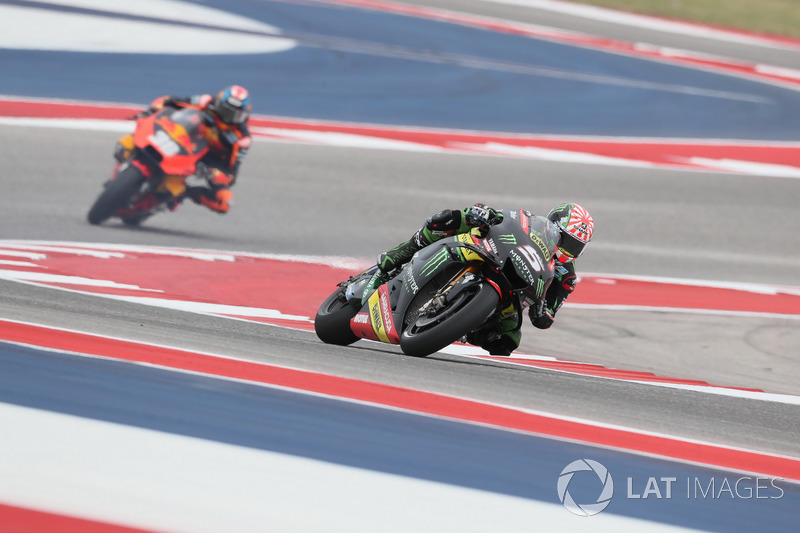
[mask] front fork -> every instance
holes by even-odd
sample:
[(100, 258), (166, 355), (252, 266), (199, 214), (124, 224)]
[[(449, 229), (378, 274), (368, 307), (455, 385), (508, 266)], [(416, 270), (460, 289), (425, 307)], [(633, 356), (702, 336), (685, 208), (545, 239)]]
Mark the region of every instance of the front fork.
[(472, 281), (478, 279), (477, 274), (481, 269), (476, 265), (468, 265), (453, 277), (440, 291), (420, 308), (420, 314), (436, 313), (443, 309), (459, 295), (464, 289), (473, 285)]

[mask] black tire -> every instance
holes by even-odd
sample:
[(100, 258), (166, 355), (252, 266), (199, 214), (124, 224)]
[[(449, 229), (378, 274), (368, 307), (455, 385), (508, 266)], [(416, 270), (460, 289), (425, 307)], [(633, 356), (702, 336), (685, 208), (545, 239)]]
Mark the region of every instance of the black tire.
[(357, 314), (358, 310), (344, 299), (343, 289), (339, 288), (322, 303), (315, 317), (315, 331), (319, 339), (326, 343), (344, 346), (349, 345), (360, 339), (350, 328), (350, 320)]
[(108, 182), (106, 187), (96, 200), (88, 213), (87, 218), (90, 224), (96, 225), (101, 223), (113, 215), (128, 202), (131, 197), (139, 190), (145, 178), (135, 166), (130, 165), (117, 174), (116, 178)]
[[(418, 357), (425, 357), (451, 344), (478, 327), (494, 312), (500, 298), (495, 289), (486, 283), (482, 283), (473, 289), (462, 292), (455, 301), (444, 309), (433, 319), (423, 316), (415, 316), (404, 329), (400, 339), (400, 347), (405, 354)], [(423, 305), (431, 296), (420, 291), (411, 304), (407, 313), (418, 313), (419, 306)]]

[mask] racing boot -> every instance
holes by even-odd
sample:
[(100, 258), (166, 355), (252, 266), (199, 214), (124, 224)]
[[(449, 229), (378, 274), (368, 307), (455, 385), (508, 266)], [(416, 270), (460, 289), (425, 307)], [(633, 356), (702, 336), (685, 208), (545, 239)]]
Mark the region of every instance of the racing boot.
[(423, 242), (421, 232), (417, 232), (411, 239), (400, 244), (394, 248), (382, 253), (378, 258), (377, 264), (381, 271), (388, 273), (400, 267), (409, 261), (414, 254), (420, 249), (429, 243)]
[(423, 230), (420, 230), (413, 235), (411, 239), (400, 244), (394, 248), (382, 253), (378, 258), (377, 262), (378, 270), (369, 280), (365, 286), (362, 298), (362, 305), (364, 304), (375, 289), (389, 279), (389, 273), (399, 268), (410, 260), (415, 253), (429, 243), (427, 239), (423, 234)]

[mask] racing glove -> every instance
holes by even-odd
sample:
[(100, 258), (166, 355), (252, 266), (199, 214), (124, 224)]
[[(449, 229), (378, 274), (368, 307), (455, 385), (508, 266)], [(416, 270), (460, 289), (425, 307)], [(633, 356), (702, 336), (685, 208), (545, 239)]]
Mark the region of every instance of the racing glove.
[(554, 323), (554, 314), (547, 308), (544, 300), (542, 300), (536, 305), (529, 308), (529, 318), (534, 326), (539, 329), (547, 329)]
[(502, 214), (482, 203), (477, 203), (467, 209), (466, 212), (465, 220), (468, 225), (472, 227), (484, 227), (496, 224), (503, 220)]

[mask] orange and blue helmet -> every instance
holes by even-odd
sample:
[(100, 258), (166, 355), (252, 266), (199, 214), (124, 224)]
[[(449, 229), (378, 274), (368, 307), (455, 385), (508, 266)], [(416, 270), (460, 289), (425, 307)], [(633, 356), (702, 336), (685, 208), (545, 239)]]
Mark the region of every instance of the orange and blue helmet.
[(555, 260), (561, 263), (570, 263), (579, 257), (592, 237), (594, 226), (592, 217), (587, 210), (578, 204), (566, 203), (554, 207), (546, 217), (559, 227), (561, 238), (555, 249)]
[(248, 91), (244, 88), (237, 85), (223, 88), (214, 99), (209, 107), (216, 115), (221, 122), (231, 125), (243, 124), (248, 120), (252, 106)]

